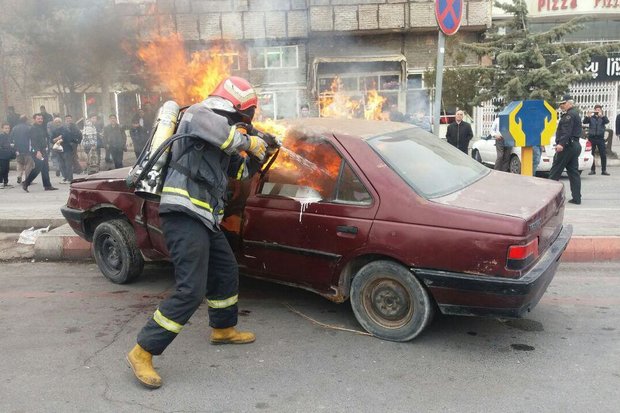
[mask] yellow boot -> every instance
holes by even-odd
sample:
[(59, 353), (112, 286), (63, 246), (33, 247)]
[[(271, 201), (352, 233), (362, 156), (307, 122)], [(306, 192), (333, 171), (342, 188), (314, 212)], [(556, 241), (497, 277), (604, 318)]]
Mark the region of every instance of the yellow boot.
[(132, 369), (137, 379), (145, 386), (149, 388), (159, 388), (162, 383), (161, 377), (158, 374), (153, 367), (152, 362), (152, 355), (141, 347), (140, 345), (136, 344), (134, 348), (130, 351), (126, 357), (127, 362)]
[(220, 329), (214, 328), (213, 329), (210, 340), (212, 344), (243, 344), (250, 343), (255, 341), (255, 335), (250, 332), (237, 331), (234, 327)]

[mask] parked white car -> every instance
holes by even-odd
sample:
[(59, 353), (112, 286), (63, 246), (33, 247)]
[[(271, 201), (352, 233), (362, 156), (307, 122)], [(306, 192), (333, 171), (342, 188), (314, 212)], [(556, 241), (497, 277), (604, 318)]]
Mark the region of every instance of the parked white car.
[[(495, 140), (489, 135), (474, 142), (471, 151), (471, 156), (478, 161), (490, 167), (494, 167), (497, 155), (495, 144)], [(541, 155), (541, 159), (536, 172), (541, 175), (548, 175), (552, 165), (555, 152), (555, 147), (554, 138), (552, 138), (552, 143), (543, 147)], [(582, 149), (579, 158), (579, 172), (590, 168), (593, 161), (590, 142), (586, 139), (581, 138), (580, 142)], [(521, 172), (521, 147), (513, 147), (510, 162), (510, 172), (520, 174)]]

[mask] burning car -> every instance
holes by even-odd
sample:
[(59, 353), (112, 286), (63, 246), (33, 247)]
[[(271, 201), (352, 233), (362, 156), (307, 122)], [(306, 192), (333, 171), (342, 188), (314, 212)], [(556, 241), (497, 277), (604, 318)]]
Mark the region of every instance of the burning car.
[[(289, 122), (283, 146), (272, 166), (246, 183), (230, 182), (229, 202), (222, 225), (236, 254), (242, 274), (308, 289), (338, 303), (349, 300), (358, 322), (370, 333), (385, 340), (408, 341), (420, 334), (430, 322), (437, 308), (442, 314), (518, 317), (532, 309), (539, 301), (553, 277), (572, 232), (570, 225), (563, 225), (564, 193), (560, 183), (492, 171), (434, 136), (412, 125), (388, 122), (314, 118)], [(93, 254), (102, 273), (114, 283), (128, 283), (141, 274), (145, 260), (166, 260), (167, 254), (159, 224), (158, 201), (141, 199), (125, 184), (128, 168), (104, 172), (73, 181), (67, 205), (61, 210), (76, 233), (93, 243)]]

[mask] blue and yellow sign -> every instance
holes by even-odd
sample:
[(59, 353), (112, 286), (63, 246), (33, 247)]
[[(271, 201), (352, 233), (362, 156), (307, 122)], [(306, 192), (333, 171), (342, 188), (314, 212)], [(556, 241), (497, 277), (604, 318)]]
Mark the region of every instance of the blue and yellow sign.
[(524, 101), (513, 101), (501, 111), (499, 115), (500, 121), (500, 131), (506, 144), (510, 146), (521, 147), (527, 147), (543, 145), (548, 145), (555, 134), (557, 127), (557, 113), (554, 107), (543, 100), (526, 100)]

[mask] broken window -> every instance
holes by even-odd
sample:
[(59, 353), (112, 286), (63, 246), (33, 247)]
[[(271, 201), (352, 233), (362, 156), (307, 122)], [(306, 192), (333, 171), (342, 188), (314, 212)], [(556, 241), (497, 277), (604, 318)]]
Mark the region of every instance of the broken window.
[(367, 205), (371, 203), (371, 196), (352, 169), (328, 141), (320, 137), (302, 137), (298, 139), (293, 136), (286, 136), (285, 144), (265, 178), (260, 193), (264, 195), (286, 197), (298, 199), (314, 198), (326, 202)]

